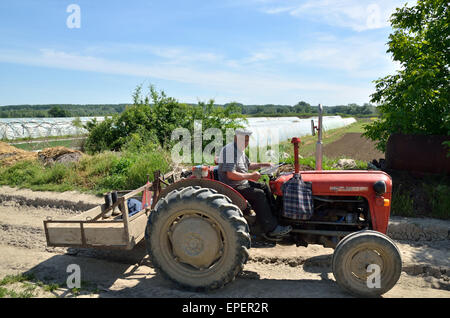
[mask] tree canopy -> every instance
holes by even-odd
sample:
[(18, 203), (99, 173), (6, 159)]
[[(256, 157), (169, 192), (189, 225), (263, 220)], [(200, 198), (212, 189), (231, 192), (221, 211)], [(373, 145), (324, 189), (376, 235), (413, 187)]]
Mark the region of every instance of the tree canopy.
[(387, 52), (391, 53), (393, 60), (399, 62), (402, 67), (395, 74), (376, 80), (376, 91), (372, 96), (371, 102), (377, 104), (381, 115), (379, 120), (366, 126), (365, 136), (377, 141), (378, 148), (384, 151), (389, 136), (394, 133), (432, 135), (450, 135), (450, 85), (449, 66), (450, 54), (449, 5), (447, 0), (418, 0), (416, 5), (412, 7), (405, 6), (397, 9), (390, 19), (393, 31), (389, 38), (388, 44), (389, 48)]

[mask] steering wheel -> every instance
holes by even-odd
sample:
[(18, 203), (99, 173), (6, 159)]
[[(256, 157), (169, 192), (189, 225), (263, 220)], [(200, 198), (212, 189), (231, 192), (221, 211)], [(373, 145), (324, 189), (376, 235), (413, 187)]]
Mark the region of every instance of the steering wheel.
[(270, 175), (274, 174), (277, 170), (277, 169), (286, 164), (287, 163), (283, 162), (279, 164), (272, 167), (264, 168), (258, 170), (258, 172), (262, 175)]

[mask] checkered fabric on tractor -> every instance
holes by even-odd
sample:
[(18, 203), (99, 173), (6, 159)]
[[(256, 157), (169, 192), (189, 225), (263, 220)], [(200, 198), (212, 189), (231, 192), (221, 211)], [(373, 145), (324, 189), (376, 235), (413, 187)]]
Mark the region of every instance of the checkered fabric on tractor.
[(301, 220), (306, 220), (311, 218), (313, 211), (312, 184), (309, 182), (304, 182), (302, 179), (300, 174), (295, 174), (292, 178), (283, 184), (282, 188), (283, 192), (283, 210), (282, 215), (287, 218)]

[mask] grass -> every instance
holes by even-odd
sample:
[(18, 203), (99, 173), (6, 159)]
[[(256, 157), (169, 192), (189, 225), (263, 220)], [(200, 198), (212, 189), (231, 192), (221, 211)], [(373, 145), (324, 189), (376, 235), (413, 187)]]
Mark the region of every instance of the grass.
[(434, 217), (444, 219), (450, 219), (450, 185), (446, 184), (431, 184), (427, 183), (423, 185), (424, 189), (427, 196), (428, 196), (431, 207), (432, 212)]
[(25, 142), (30, 141), (28, 142), (50, 141), (62, 139), (77, 138), (82, 137), (86, 137), (86, 135), (81, 134), (79, 135), (68, 135), (52, 136), (36, 137), (34, 138), (28, 137), (13, 139), (1, 138), (0, 141), (8, 143), (21, 142)]
[(48, 292), (52, 292), (59, 288), (59, 285), (54, 283), (50, 284), (46, 284), (41, 281), (37, 280), (34, 275), (30, 274), (20, 274), (16, 275), (8, 275), (0, 280), (0, 298), (10, 297), (11, 298), (28, 298), (35, 297), (38, 288), (42, 288), (43, 291)]
[(393, 179), (393, 189), (391, 214), (394, 215), (408, 217), (429, 217), (441, 219), (450, 219), (450, 196), (447, 194), (450, 193), (450, 177), (443, 175), (436, 175), (432, 174), (417, 176), (405, 171), (391, 171), (390, 174)]
[[(65, 283), (61, 285), (57, 283), (45, 283), (39, 280), (32, 274), (19, 274), (15, 275), (8, 275), (0, 280), (0, 298), (10, 297), (11, 298), (29, 298), (38, 296), (38, 291), (43, 291), (48, 293), (52, 293), (61, 288), (67, 288)], [(77, 296), (85, 292), (90, 294), (99, 292), (99, 290), (89, 282), (81, 281), (81, 287), (68, 289), (68, 290), (73, 296)]]
[(50, 141), (34, 142), (30, 142), (17, 144), (11, 143), (11, 145), (17, 148), (22, 149), (28, 151), (33, 151), (51, 147), (63, 146), (69, 148), (80, 148), (83, 141), (82, 139), (77, 139), (75, 140), (54, 140)]
[(153, 171), (159, 170), (164, 173), (170, 169), (170, 153), (155, 146), (148, 146), (138, 150), (118, 152), (105, 152), (93, 155), (85, 155), (78, 162), (66, 164), (58, 163), (47, 167), (39, 161), (23, 161), (7, 167), (0, 167), (0, 185), (6, 185), (43, 191), (56, 191), (61, 192), (74, 190), (91, 193), (98, 195), (111, 190), (130, 189), (138, 188), (147, 182), (147, 173), (153, 180)]
[(400, 190), (394, 190), (392, 194), (392, 199), (391, 214), (396, 216), (411, 217), (417, 216), (416, 211), (414, 207), (414, 200), (408, 192), (403, 192)]

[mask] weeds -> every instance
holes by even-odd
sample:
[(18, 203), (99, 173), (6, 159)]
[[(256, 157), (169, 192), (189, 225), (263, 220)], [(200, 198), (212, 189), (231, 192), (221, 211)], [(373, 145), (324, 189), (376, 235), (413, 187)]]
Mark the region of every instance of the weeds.
[(436, 184), (424, 183), (423, 186), (425, 192), (428, 197), (433, 215), (434, 217), (439, 218), (446, 219), (450, 219), (450, 186), (445, 184)]
[(16, 275), (8, 275), (0, 280), (0, 298), (8, 297), (15, 298), (27, 298), (36, 297), (38, 289), (39, 288), (45, 292), (53, 293), (60, 288), (60, 285), (56, 283), (47, 284), (39, 280), (32, 274), (20, 274)]
[(90, 156), (83, 156), (78, 163), (64, 164), (58, 163), (47, 167), (39, 161), (23, 161), (8, 167), (0, 167), (0, 184), (28, 188), (34, 190), (63, 191), (76, 190), (98, 194), (112, 190), (136, 188), (146, 183), (148, 173), (152, 181), (154, 171), (159, 170), (164, 173), (170, 169), (170, 153), (152, 144), (143, 142), (139, 145), (131, 145), (122, 152), (112, 152), (108, 151)]
[[(29, 282), (34, 280), (34, 275), (28, 274), (20, 274), (18, 275), (8, 275), (4, 277), (4, 278), (0, 280), (0, 298), (8, 297), (15, 298), (30, 298), (35, 296), (35, 291), (37, 286)], [(14, 285), (18, 285), (19, 291), (6, 288), (3, 286)]]
[(416, 216), (416, 212), (414, 208), (414, 201), (409, 192), (403, 192), (400, 187), (398, 190), (394, 190), (392, 194), (392, 200), (391, 213), (392, 215), (410, 217)]

